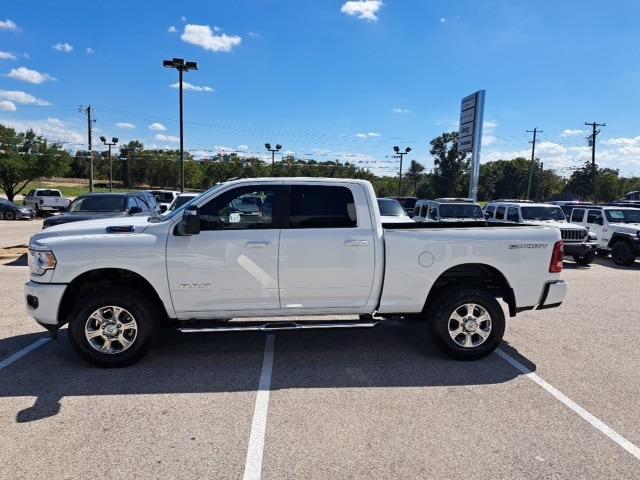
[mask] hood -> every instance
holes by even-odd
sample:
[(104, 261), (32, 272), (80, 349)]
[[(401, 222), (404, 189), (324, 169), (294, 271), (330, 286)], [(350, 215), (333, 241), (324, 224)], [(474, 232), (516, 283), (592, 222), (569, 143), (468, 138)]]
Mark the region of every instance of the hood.
[[(143, 232), (150, 224), (147, 220), (147, 216), (125, 216), (127, 217), (104, 218), (81, 221), (77, 221), (73, 220), (68, 223), (50, 227), (45, 229), (31, 237), (30, 243), (37, 242), (47, 243), (48, 239), (63, 237), (78, 237), (92, 235), (118, 235), (123, 233), (132, 234), (138, 234)], [(108, 232), (106, 227), (120, 227), (122, 228), (131, 227), (133, 231), (113, 232)]]
[(636, 234), (636, 232), (640, 231), (640, 223), (610, 223), (611, 228), (615, 231), (622, 232), (627, 232), (631, 233)]
[(43, 224), (45, 228), (66, 223), (73, 222), (104, 218), (111, 218), (124, 216), (124, 212), (67, 212), (57, 216), (50, 217), (44, 220)]
[(574, 224), (563, 221), (546, 220), (542, 221), (526, 220), (522, 224), (542, 226), (548, 226), (555, 227), (561, 229), (579, 229), (588, 230), (583, 226), (578, 224)]
[(409, 217), (407, 216), (381, 216), (381, 223), (414, 223), (415, 221)]

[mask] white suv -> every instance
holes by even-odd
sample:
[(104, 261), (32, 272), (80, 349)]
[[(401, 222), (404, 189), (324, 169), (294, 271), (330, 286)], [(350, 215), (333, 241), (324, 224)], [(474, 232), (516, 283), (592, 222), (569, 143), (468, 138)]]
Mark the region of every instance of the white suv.
[(519, 200), (497, 200), (488, 203), (484, 208), (485, 218), (492, 223), (516, 223), (520, 224), (552, 226), (559, 228), (564, 245), (564, 254), (572, 256), (577, 263), (585, 265), (593, 262), (598, 244), (596, 234), (580, 224), (568, 223), (562, 209), (558, 206)]
[(640, 252), (640, 208), (613, 206), (591, 206), (583, 208), (573, 208), (571, 216), (571, 222), (585, 226), (598, 235), (598, 252), (605, 255), (610, 252), (615, 263), (619, 265), (632, 265)]
[(452, 221), (461, 222), (483, 222), (485, 221), (481, 207), (471, 199), (467, 198), (438, 198), (434, 200), (417, 200), (414, 210), (414, 221), (419, 222), (448, 222)]

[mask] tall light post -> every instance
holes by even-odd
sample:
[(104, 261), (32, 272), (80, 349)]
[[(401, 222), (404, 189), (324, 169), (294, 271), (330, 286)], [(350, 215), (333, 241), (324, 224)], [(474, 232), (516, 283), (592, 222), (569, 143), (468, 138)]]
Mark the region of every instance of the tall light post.
[(272, 148), (270, 143), (265, 143), (265, 147), (270, 153), (271, 151), (272, 157), (271, 175), (273, 178), (274, 174), (275, 157), (275, 153), (280, 151), (282, 147), (282, 145), (278, 144), (273, 148)]
[(108, 146), (108, 150), (109, 172), (109, 191), (112, 192), (113, 182), (112, 160), (111, 155), (111, 147), (117, 144), (118, 138), (113, 136), (111, 142), (107, 142), (106, 138), (103, 136), (101, 136), (100, 139), (103, 143), (103, 144)]
[(398, 188), (398, 196), (402, 195), (401, 191), (402, 177), (402, 169), (403, 157), (407, 154), (412, 150), (411, 147), (406, 147), (405, 151), (401, 152), (398, 146), (394, 146), (393, 149), (396, 154), (395, 156), (400, 159), (399, 179)]
[(183, 72), (186, 72), (190, 70), (197, 70), (198, 67), (196, 62), (185, 61), (184, 59), (176, 58), (163, 61), (163, 66), (167, 68), (173, 68), (179, 71), (179, 111), (180, 133), (180, 182), (181, 186), (180, 188), (181, 192), (184, 192), (185, 181), (184, 174), (184, 146), (183, 123)]

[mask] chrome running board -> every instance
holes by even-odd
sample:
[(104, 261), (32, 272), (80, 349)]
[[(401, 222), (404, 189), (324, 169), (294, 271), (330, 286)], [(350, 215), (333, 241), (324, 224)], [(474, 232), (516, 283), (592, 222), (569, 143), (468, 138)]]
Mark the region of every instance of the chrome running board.
[(265, 332), (285, 330), (333, 329), (348, 328), (368, 328), (375, 327), (380, 321), (364, 322), (360, 320), (354, 321), (330, 321), (280, 322), (265, 322), (261, 323), (249, 322), (244, 323), (219, 322), (212, 324), (206, 324), (196, 327), (179, 327), (178, 330), (183, 333), (218, 332), (243, 331), (261, 331)]

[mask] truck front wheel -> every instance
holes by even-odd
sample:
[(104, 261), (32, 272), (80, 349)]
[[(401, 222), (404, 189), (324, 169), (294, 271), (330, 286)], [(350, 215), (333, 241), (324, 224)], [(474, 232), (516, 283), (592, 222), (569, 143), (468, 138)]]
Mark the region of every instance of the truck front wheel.
[(636, 254), (634, 253), (633, 249), (629, 243), (623, 240), (619, 240), (613, 245), (612, 250), (612, 257), (615, 263), (619, 265), (626, 266), (630, 265), (634, 263), (636, 258)]
[(149, 350), (156, 328), (155, 311), (142, 292), (115, 287), (111, 287), (104, 290), (91, 292), (83, 298), (90, 298), (90, 300), (80, 303), (72, 313), (69, 324), (69, 337), (71, 345), (78, 354), (88, 362), (101, 367), (124, 367), (137, 361)]
[(446, 353), (457, 359), (466, 360), (475, 360), (486, 356), (495, 350), (503, 338), (505, 327), (505, 320), (503, 311), (500, 305), (494, 297), (482, 289), (455, 289), (445, 291), (440, 297), (441, 303), (431, 309), (432, 313), (429, 319), (434, 337)]

